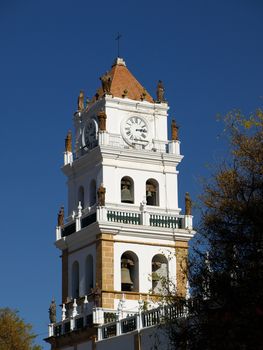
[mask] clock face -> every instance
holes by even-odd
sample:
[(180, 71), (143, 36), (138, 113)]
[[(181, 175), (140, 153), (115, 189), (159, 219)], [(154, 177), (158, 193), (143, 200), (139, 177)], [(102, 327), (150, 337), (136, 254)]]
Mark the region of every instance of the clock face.
[(94, 119), (90, 119), (86, 124), (83, 131), (82, 141), (84, 149), (91, 149), (97, 146), (98, 128), (97, 123)]
[(130, 117), (123, 122), (122, 125), (122, 134), (126, 142), (131, 145), (136, 144), (138, 144), (147, 145), (149, 141), (149, 129), (148, 124), (144, 118), (135, 116), (134, 117)]

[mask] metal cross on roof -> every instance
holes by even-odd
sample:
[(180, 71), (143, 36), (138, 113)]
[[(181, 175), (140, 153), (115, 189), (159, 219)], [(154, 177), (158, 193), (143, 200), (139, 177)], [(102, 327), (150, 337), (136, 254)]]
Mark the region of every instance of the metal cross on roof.
[(120, 57), (120, 39), (122, 36), (118, 31), (117, 35), (118, 36), (114, 39), (117, 40), (117, 57)]

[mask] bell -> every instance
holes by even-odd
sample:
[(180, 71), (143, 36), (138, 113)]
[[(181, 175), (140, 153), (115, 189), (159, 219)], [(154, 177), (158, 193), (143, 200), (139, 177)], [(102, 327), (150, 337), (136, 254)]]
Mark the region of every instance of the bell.
[(160, 277), (157, 272), (152, 272), (152, 281), (154, 282), (158, 282), (160, 279)]
[(126, 188), (128, 187), (126, 186), (125, 185), (121, 191), (121, 202), (128, 203), (133, 203), (133, 199), (130, 189)]
[(130, 272), (129, 268), (125, 267), (122, 267), (121, 270), (121, 280), (122, 290), (125, 291), (131, 291), (133, 288), (133, 283), (130, 276)]
[(147, 193), (147, 197), (152, 197), (152, 192), (148, 190)]

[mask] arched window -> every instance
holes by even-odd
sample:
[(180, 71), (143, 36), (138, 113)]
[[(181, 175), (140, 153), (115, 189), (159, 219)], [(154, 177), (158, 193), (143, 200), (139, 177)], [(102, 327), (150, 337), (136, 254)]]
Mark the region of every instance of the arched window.
[(94, 287), (93, 280), (93, 257), (90, 255), (88, 255), (86, 259), (85, 274), (86, 272), (86, 279), (85, 284), (86, 282), (86, 294), (87, 294), (91, 293), (91, 289)]
[(128, 252), (123, 253), (121, 257), (121, 290), (124, 291), (139, 291), (139, 265), (138, 258), (136, 254), (130, 251), (126, 251)]
[(85, 205), (84, 200), (84, 187), (82, 186), (79, 187), (78, 196), (78, 205), (80, 201), (81, 203), (82, 208), (84, 208), (84, 203)]
[(96, 181), (93, 179), (90, 183), (89, 200), (89, 205), (92, 206), (95, 204), (96, 204)]
[(79, 296), (79, 263), (76, 261), (75, 261), (72, 266), (72, 297), (74, 298), (78, 298)]
[(155, 206), (159, 205), (159, 186), (157, 181), (153, 179), (148, 179), (146, 183), (146, 199), (147, 205)]
[(160, 254), (158, 254), (153, 257), (152, 262), (152, 290), (154, 294), (158, 294), (162, 293), (163, 294), (167, 292), (165, 289), (165, 282), (167, 282), (168, 274), (168, 263), (167, 259), (164, 255)]
[(126, 176), (121, 179), (121, 202), (124, 203), (134, 203), (134, 191), (133, 180), (129, 177)]

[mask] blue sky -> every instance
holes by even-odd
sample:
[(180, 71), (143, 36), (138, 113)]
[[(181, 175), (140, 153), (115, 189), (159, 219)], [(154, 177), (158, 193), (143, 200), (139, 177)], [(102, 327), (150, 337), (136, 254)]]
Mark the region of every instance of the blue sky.
[(263, 58), (262, 27), (263, 4), (262, 0), (224, 0), (118, 1), (70, 1), (0, 0), (0, 102), (1, 110), (0, 145), (1, 153), (0, 210), (2, 218), (0, 234), (1, 238), (0, 271), (1, 280), (0, 297), (0, 307), (8, 306), (19, 310), (22, 317), (33, 324), (40, 344), (49, 349), (40, 339), (47, 336), (48, 308), (52, 296), (60, 303), (61, 284), (59, 251), (54, 248), (56, 216), (60, 205), (66, 203), (66, 180), (60, 170), (63, 160), (64, 139), (68, 129), (72, 127), (72, 115), (75, 110), (79, 90), (83, 89), (88, 96), (93, 96), (100, 83), (99, 78), (111, 65), (117, 54), (115, 36), (118, 31), (122, 32), (121, 53), (131, 71), (154, 97), (158, 79), (162, 79), (166, 89), (166, 97), (170, 105), (170, 116), (175, 117), (180, 126), (181, 152), (185, 157), (180, 167), (179, 189), (181, 207), (185, 191), (189, 191), (195, 200), (201, 191), (201, 178), (209, 174), (208, 164), (213, 164), (223, 159), (226, 152), (225, 142), (220, 136), (223, 126), (216, 121), (216, 116), (238, 107), (247, 113), (262, 105)]

